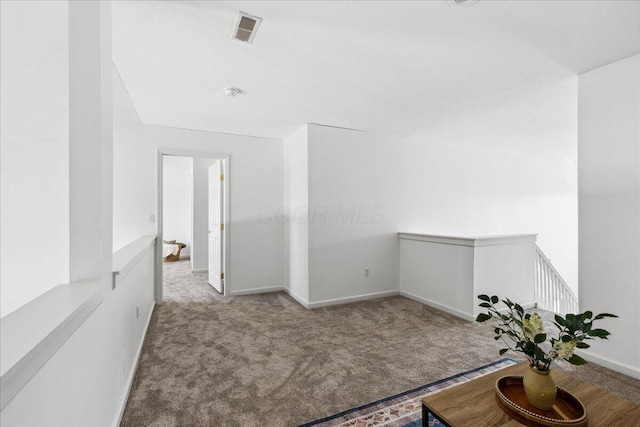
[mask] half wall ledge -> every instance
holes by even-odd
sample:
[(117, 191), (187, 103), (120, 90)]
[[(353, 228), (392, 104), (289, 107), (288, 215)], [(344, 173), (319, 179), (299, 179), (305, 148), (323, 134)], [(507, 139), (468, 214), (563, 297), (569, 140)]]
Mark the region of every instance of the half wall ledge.
[(399, 280), (400, 294), (467, 320), (473, 320), (480, 311), (476, 297), (480, 294), (498, 295), (509, 298), (527, 308), (536, 306), (534, 291), (535, 279), (535, 250), (536, 234), (524, 234), (468, 237), (410, 233), (399, 232)]
[[(103, 301), (105, 288), (101, 285), (100, 278), (93, 280), (83, 281), (59, 285), (2, 318), (0, 322), (0, 410), (4, 408), (82, 325)], [(154, 247), (156, 236), (151, 235), (139, 238), (113, 254), (113, 266), (112, 270), (113, 288), (127, 275), (150, 249)]]
[(506, 235), (484, 236), (468, 237), (450, 236), (400, 232), (398, 234), (400, 239), (421, 241), (428, 242), (446, 244), (474, 247), (500, 245), (522, 243), (535, 243), (537, 238), (537, 234), (518, 234)]
[(2, 318), (0, 324), (0, 409), (3, 409), (74, 333), (101, 303), (103, 299), (100, 280), (79, 282), (59, 285)]

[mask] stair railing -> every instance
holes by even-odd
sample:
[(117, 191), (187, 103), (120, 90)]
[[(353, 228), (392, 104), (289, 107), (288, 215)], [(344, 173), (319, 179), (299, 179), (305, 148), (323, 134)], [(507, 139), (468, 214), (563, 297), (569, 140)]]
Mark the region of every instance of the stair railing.
[(578, 299), (551, 263), (536, 244), (535, 263), (535, 296), (537, 304), (539, 308), (563, 315), (570, 313), (578, 313), (579, 308), (578, 303)]

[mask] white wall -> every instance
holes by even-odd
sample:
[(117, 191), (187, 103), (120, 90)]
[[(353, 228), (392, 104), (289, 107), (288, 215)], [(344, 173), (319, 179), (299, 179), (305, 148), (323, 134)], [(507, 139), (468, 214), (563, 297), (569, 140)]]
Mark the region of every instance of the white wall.
[(141, 235), (155, 234), (156, 224), (147, 223), (148, 214), (156, 214), (157, 174), (157, 149), (160, 147), (230, 155), (230, 212), (229, 231), (230, 269), (228, 277), (231, 291), (252, 289), (283, 285), (283, 224), (274, 215), (283, 200), (283, 141), (269, 139), (231, 135), (147, 125), (115, 129), (114, 137), (114, 247), (119, 248)]
[(163, 228), (164, 240), (175, 240), (186, 244), (187, 245), (181, 252), (181, 257), (186, 257), (190, 255), (192, 244), (191, 239), (192, 229), (192, 204), (191, 195), (193, 183), (192, 182), (192, 168), (193, 158), (170, 156), (165, 156), (163, 160)]
[(608, 341), (595, 343), (588, 354), (600, 362), (640, 379), (640, 261), (640, 54), (597, 69), (579, 76), (579, 178), (580, 262), (580, 308), (601, 312), (611, 312), (621, 316), (601, 324), (613, 334)]
[(55, 286), (69, 281), (69, 74), (68, 2), (0, 2), (1, 25), (0, 44), (0, 174), (0, 263), (2, 267), (0, 271), (0, 318), (4, 316)]
[(308, 193), (308, 126), (306, 125), (285, 140), (284, 141), (284, 183), (285, 213), (284, 270), (285, 283), (291, 293), (304, 303), (309, 303), (309, 243), (308, 208), (309, 204)]
[[(309, 124), (308, 131), (309, 264), (309, 301), (313, 306), (334, 301), (397, 292), (398, 221), (396, 151), (393, 139), (381, 135)], [(370, 275), (365, 277), (365, 268), (370, 268)]]
[(468, 320), (473, 320), (481, 310), (478, 305), (477, 295), (484, 294), (509, 298), (527, 307), (533, 307), (535, 302), (534, 291), (534, 271), (535, 235), (494, 236), (477, 238), (470, 236), (449, 237), (401, 233), (400, 237), (399, 258), (399, 288), (401, 294)]
[(576, 157), (577, 135), (576, 78), (571, 78), (546, 88), (534, 97), (513, 100), (512, 104), (489, 111), (479, 111), (473, 116), (455, 117), (430, 133), (407, 137), (398, 142), (399, 155), (400, 231), (461, 236), (472, 236), (531, 233), (538, 234), (538, 244), (573, 290), (577, 293), (577, 190)]
[[(104, 301), (82, 325), (0, 413), (0, 423), (4, 426), (78, 426), (116, 426), (120, 412), (123, 408), (128, 387), (133, 378), (137, 357), (152, 310), (154, 302), (153, 286), (154, 252), (152, 247), (114, 291), (106, 293)], [(136, 318), (136, 303), (140, 304), (140, 317)]]
[(193, 174), (192, 178), (193, 196), (193, 249), (191, 262), (193, 270), (208, 270), (209, 251), (208, 244), (208, 231), (209, 227), (208, 202), (209, 198), (208, 187), (208, 168), (218, 160), (203, 158), (193, 158)]
[(474, 291), (472, 295), (474, 317), (483, 310), (477, 305), (481, 302), (476, 298), (479, 294), (496, 295), (509, 298), (526, 307), (533, 307), (535, 302), (535, 265), (533, 261), (535, 257), (535, 236), (524, 236), (520, 241), (509, 244), (483, 245), (474, 247)]
[[(137, 356), (153, 305), (154, 252), (151, 248), (120, 283), (116, 289), (112, 291), (111, 213), (112, 151), (111, 56), (111, 25), (110, 2), (70, 2), (69, 9), (70, 83), (69, 96), (72, 101), (70, 111), (69, 199), (71, 222), (66, 238), (71, 240), (69, 267), (71, 280), (90, 277), (100, 284), (103, 294), (102, 303), (25, 385), (0, 413), (0, 424), (8, 426), (96, 426), (117, 425), (128, 387), (132, 380)], [(47, 1), (35, 4), (38, 13), (47, 14)], [(140, 317), (135, 316), (137, 303), (140, 309)], [(32, 315), (34, 323), (41, 319)], [(39, 359), (38, 350), (36, 354), (32, 361)], [(43, 68), (43, 75), (50, 77)]]
[(399, 244), (399, 288), (403, 295), (417, 300), (466, 319), (470, 319), (473, 313), (474, 300), (474, 250), (473, 246), (435, 243), (404, 239), (400, 239)]

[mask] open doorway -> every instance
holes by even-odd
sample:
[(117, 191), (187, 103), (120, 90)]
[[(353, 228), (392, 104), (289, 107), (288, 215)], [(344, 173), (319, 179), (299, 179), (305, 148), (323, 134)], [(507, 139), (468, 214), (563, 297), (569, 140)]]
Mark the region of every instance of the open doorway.
[(229, 295), (229, 261), (228, 257), (229, 227), (229, 192), (228, 175), (229, 161), (228, 156), (209, 154), (158, 150), (158, 238), (162, 244), (158, 246), (156, 274), (156, 300), (159, 304), (164, 299), (180, 301), (209, 300)]

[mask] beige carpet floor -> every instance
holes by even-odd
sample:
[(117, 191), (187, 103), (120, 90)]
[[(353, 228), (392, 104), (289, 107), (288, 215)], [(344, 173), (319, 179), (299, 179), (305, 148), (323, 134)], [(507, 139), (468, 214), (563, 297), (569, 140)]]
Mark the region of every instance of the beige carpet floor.
[[(402, 297), (393, 297), (311, 310), (305, 309), (283, 292), (224, 299), (206, 283), (206, 274), (191, 274), (188, 261), (165, 264), (165, 301), (155, 309), (147, 335), (137, 373), (122, 422), (124, 426), (294, 426), (401, 392), (497, 360), (499, 345), (493, 340), (491, 327), (466, 321)], [(569, 370), (586, 382), (594, 383), (635, 402), (640, 402), (640, 381), (591, 364), (581, 368), (562, 363), (557, 368)]]

